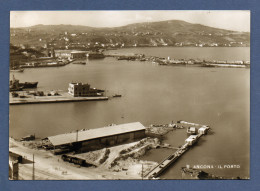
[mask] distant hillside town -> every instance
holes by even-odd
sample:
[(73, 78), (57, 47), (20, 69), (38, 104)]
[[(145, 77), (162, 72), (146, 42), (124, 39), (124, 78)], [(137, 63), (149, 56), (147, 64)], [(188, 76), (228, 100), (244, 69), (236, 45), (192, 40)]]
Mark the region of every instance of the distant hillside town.
[[(214, 28), (197, 24), (193, 24), (178, 20), (132, 24), (120, 27), (108, 28), (95, 28), (86, 26), (64, 25), (38, 25), (30, 27), (16, 28), (10, 28), (10, 66), (15, 69), (18, 65), (24, 65), (24, 67), (29, 67), (37, 65), (40, 61), (42, 65), (58, 65), (56, 64), (65, 65), (68, 59), (75, 57), (79, 58), (84, 54), (90, 53), (89, 56), (103, 57), (102, 50), (130, 47), (155, 47), (166, 46), (183, 47), (187, 46), (192, 47), (246, 47), (250, 46), (250, 33), (246, 32), (240, 32)], [(53, 60), (53, 58), (59, 58), (59, 60)]]

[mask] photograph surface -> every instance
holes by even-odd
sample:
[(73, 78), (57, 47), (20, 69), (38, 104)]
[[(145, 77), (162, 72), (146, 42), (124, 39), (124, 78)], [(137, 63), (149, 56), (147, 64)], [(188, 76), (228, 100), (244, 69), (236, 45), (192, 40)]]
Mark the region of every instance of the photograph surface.
[(250, 11), (161, 11), (10, 11), (10, 18), (9, 141), (9, 180), (107, 180), (198, 179), (250, 179), (250, 159)]

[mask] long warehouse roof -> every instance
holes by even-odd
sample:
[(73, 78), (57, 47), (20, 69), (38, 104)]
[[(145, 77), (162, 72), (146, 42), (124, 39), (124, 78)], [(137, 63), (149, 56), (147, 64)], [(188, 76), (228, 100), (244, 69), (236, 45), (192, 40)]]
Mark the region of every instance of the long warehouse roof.
[(111, 126), (93, 129), (78, 131), (78, 135), (77, 137), (77, 132), (75, 132), (63, 134), (47, 137), (54, 146), (68, 144), (70, 143), (84, 141), (98, 138), (110, 136), (114, 135), (127, 133), (136, 131), (145, 130), (145, 127), (139, 122), (135, 122), (133, 123), (129, 123), (118, 125)]

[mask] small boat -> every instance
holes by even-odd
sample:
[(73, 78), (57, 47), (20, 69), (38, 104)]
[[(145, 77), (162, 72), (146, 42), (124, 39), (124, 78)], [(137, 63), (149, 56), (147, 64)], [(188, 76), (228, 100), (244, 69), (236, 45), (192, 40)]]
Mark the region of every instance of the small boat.
[(112, 96), (114, 97), (121, 97), (123, 96), (119, 94), (115, 94), (115, 95)]
[(21, 69), (11, 69), (10, 72), (23, 72), (25, 70), (23, 69), (19, 68)]

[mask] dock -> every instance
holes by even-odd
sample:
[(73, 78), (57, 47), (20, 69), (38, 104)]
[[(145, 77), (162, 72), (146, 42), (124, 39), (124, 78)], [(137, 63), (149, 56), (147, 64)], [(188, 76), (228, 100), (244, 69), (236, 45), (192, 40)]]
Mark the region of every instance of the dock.
[(29, 93), (25, 91), (19, 91), (19, 94), (23, 96), (14, 97), (13, 98), (12, 93), (9, 93), (9, 105), (31, 104), (49, 103), (53, 103), (72, 102), (93, 101), (109, 100), (107, 99), (109, 98), (105, 96), (87, 97), (74, 97), (70, 95), (66, 92), (59, 92), (59, 95), (50, 95), (52, 96), (44, 95), (38, 96), (32, 95)]
[[(205, 134), (206, 134), (206, 132), (202, 132), (196, 135), (192, 135), (187, 139), (186, 139), (184, 144), (175, 152), (166, 158), (151, 170), (147, 173), (145, 174), (143, 178), (146, 179), (151, 179), (156, 178), (161, 174), (176, 161), (191, 147), (199, 140), (199, 138)], [(209, 128), (206, 129), (209, 130)]]

